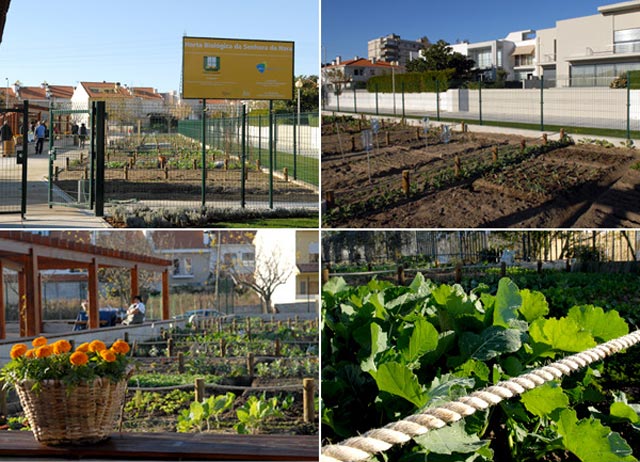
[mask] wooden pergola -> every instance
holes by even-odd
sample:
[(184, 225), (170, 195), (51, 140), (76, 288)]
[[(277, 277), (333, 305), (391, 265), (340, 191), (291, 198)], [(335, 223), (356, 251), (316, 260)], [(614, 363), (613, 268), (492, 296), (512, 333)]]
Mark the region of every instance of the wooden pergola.
[[(89, 302), (88, 329), (99, 328), (98, 272), (100, 268), (121, 268), (128, 269), (130, 273), (130, 289), (132, 297), (139, 293), (139, 272), (143, 270), (162, 273), (162, 319), (170, 319), (169, 296), (169, 270), (172, 264), (169, 260), (62, 239), (52, 238), (28, 232), (2, 231), (0, 235), (0, 276), (5, 268), (16, 270), (18, 276), (20, 336), (36, 336), (43, 331), (41, 271), (57, 269), (86, 269), (88, 276), (88, 298)], [(0, 339), (6, 338), (6, 321), (4, 287), (0, 280)]]

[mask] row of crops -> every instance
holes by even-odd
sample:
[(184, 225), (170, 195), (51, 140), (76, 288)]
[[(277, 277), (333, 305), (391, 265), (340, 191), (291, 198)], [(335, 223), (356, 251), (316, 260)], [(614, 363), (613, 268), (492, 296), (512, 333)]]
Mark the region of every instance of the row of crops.
[[(635, 330), (640, 284), (637, 275), (580, 274), (545, 271), (541, 273), (523, 271), (501, 279), (498, 272), (479, 279), (466, 278), (461, 284), (435, 284), (419, 274), (407, 287), (374, 279), (360, 286), (350, 286), (342, 278), (334, 278), (323, 286), (322, 331), (322, 401), (321, 405), (323, 445), (331, 445), (423, 410), (446, 403), (569, 355), (580, 352)], [(581, 369), (560, 380), (554, 380), (448, 426), (414, 438), (412, 443), (391, 448), (375, 460), (416, 461), (479, 461), (483, 460), (518, 461), (633, 461), (640, 450), (640, 377), (638, 367), (639, 353), (635, 347)]]

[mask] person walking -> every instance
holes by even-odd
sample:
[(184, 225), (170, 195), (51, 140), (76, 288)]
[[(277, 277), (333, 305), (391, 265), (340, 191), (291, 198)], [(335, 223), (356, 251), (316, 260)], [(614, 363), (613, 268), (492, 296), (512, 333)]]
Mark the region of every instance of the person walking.
[(6, 120), (5, 120), (0, 130), (0, 140), (3, 146), (3, 156), (10, 156), (13, 152), (13, 133), (11, 128)]
[(46, 132), (46, 127), (43, 120), (36, 126), (34, 136), (35, 134), (36, 145), (35, 154), (42, 154)]
[(87, 136), (87, 128), (85, 124), (86, 123), (82, 123), (79, 129), (80, 141), (80, 147), (83, 148), (85, 147), (85, 143)]

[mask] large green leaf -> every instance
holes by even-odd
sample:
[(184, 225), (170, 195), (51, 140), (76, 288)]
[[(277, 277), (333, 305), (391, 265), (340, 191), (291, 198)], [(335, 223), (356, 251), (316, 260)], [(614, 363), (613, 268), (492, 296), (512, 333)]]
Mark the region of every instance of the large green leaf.
[(615, 418), (628, 421), (633, 424), (637, 424), (640, 423), (640, 416), (638, 413), (638, 411), (628, 404), (621, 402), (613, 402), (610, 407), (610, 415)]
[(553, 318), (547, 319), (538, 319), (530, 324), (529, 335), (531, 340), (534, 345), (534, 354), (540, 356), (548, 356), (553, 357), (556, 353), (551, 350), (570, 352), (581, 352), (597, 345), (591, 334), (582, 330), (574, 319), (566, 318), (557, 319)]
[(549, 417), (557, 421), (559, 412), (568, 407), (569, 403), (569, 398), (558, 385), (556, 382), (549, 382), (532, 390), (525, 392), (521, 397), (522, 402), (528, 411), (539, 417)]
[(496, 326), (509, 327), (509, 322), (517, 318), (517, 314), (518, 310), (522, 304), (522, 298), (520, 295), (518, 288), (514, 282), (507, 278), (502, 278), (499, 282), (494, 306), (493, 323)]
[(413, 330), (407, 344), (406, 340), (399, 342), (398, 346), (405, 361), (412, 362), (418, 359), (428, 352), (435, 350), (438, 345), (438, 333), (434, 326), (423, 318), (422, 318), (415, 321)]
[(428, 399), (428, 395), (424, 388), (420, 385), (416, 376), (411, 370), (404, 365), (396, 362), (389, 362), (381, 364), (376, 371), (368, 371), (374, 378), (380, 391), (384, 391), (403, 398), (412, 403), (418, 407), (422, 407)]
[(628, 326), (624, 319), (615, 311), (609, 311), (605, 313), (602, 308), (591, 305), (584, 305), (582, 306), (575, 306), (570, 309), (567, 317), (573, 319), (585, 330), (590, 332), (594, 338), (600, 341), (608, 341), (619, 337), (628, 334)]
[(497, 326), (493, 326), (484, 330), (481, 335), (470, 332), (464, 332), (460, 337), (460, 350), (464, 357), (468, 357), (482, 361), (486, 361), (505, 353), (512, 353), (519, 350), (522, 345), (522, 333), (515, 329), (507, 329)]
[(569, 409), (565, 409), (560, 414), (560, 418), (557, 424), (557, 431), (562, 437), (562, 441), (566, 448), (584, 462), (630, 462), (638, 460), (632, 456), (632, 450), (618, 433), (612, 432), (610, 428), (604, 426), (597, 420), (591, 418), (578, 421), (576, 411)]
[(435, 430), (430, 431), (420, 436), (413, 438), (418, 444), (426, 449), (430, 453), (443, 454), (450, 455), (454, 453), (460, 453), (464, 454), (473, 453), (484, 447), (489, 445), (488, 441), (480, 440), (477, 435), (467, 433), (464, 426), (464, 421), (459, 421), (448, 426)]
[(332, 278), (323, 285), (322, 288), (323, 293), (334, 295), (334, 296), (339, 293), (349, 288), (348, 284), (346, 282), (343, 278), (340, 277), (336, 278)]
[(376, 365), (375, 359), (379, 352), (385, 351), (388, 347), (388, 337), (386, 332), (383, 332), (382, 328), (376, 323), (370, 323), (370, 349), (371, 353), (368, 358), (361, 363), (361, 367), (363, 371), (376, 370)]
[(531, 322), (539, 318), (546, 316), (549, 312), (549, 307), (544, 295), (540, 292), (525, 289), (520, 291), (520, 295), (522, 299), (522, 304), (519, 310), (526, 320), (527, 322)]

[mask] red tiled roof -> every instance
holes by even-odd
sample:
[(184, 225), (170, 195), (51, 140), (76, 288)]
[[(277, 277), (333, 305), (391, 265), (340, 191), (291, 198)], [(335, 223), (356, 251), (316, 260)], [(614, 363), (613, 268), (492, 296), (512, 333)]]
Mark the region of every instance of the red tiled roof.
[[(40, 86), (24, 86), (19, 89), (20, 96), (23, 100), (27, 99), (42, 100), (46, 99), (46, 89)], [(75, 88), (71, 86), (53, 85), (49, 85), (49, 90), (52, 97), (55, 98), (71, 99)]]
[(145, 99), (152, 99), (163, 100), (163, 96), (157, 93), (155, 89), (151, 87), (132, 87), (131, 92), (134, 97), (139, 97)]
[(204, 231), (193, 231), (185, 230), (183, 231), (151, 231), (151, 239), (155, 249), (160, 250), (191, 249), (205, 249), (209, 247), (204, 244)]
[(81, 84), (91, 99), (92, 98), (131, 98), (131, 95), (125, 87), (114, 82), (81, 82)]
[(374, 63), (370, 60), (364, 58), (360, 58), (351, 60), (343, 61), (339, 64), (325, 66), (329, 68), (349, 66), (354, 67), (377, 67), (390, 69), (391, 68), (399, 68), (401, 67), (384, 61), (377, 61)]
[(16, 96), (14, 91), (13, 88), (9, 87), (9, 88), (4, 87), (0, 87), (0, 94), (5, 97), (6, 97), (7, 92), (10, 97), (15, 98)]

